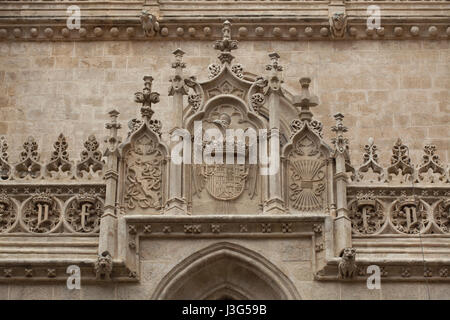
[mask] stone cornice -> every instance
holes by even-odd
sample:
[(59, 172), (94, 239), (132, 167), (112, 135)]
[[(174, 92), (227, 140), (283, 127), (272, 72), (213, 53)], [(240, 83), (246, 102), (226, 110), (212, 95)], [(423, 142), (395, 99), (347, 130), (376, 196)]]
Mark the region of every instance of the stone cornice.
[[(119, 40), (146, 40), (165, 39), (208, 40), (220, 38), (223, 20), (230, 19), (233, 23), (232, 33), (239, 39), (260, 40), (320, 40), (361, 39), (447, 39), (450, 35), (450, 3), (446, 1), (358, 1), (338, 2), (330, 5), (328, 1), (273, 1), (269, 2), (257, 1), (161, 1), (157, 3), (153, 1), (146, 5), (139, 1), (64, 1), (60, 2), (46, 1), (0, 1), (0, 40), (52, 41)], [(340, 39), (331, 35), (329, 17), (333, 5), (347, 14), (347, 25), (345, 34)], [(156, 16), (160, 25), (159, 33), (151, 37), (145, 36), (140, 23), (139, 16), (144, 8)], [(381, 30), (366, 30), (367, 10), (368, 5), (379, 5), (381, 12)], [(65, 10), (73, 4), (81, 8), (81, 30), (70, 30), (66, 28), (66, 20), (69, 15)]]
[(337, 274), (338, 266), (340, 259), (336, 258), (328, 261), (325, 267), (314, 275), (315, 280), (324, 281), (348, 281), (353, 282), (355, 281), (366, 282), (371, 273), (367, 273), (367, 268), (372, 265), (376, 265), (380, 268), (381, 278), (381, 282), (440, 282), (449, 282), (448, 271), (450, 267), (450, 261), (447, 259), (428, 259), (424, 262), (423, 260), (406, 259), (402, 260), (386, 259), (356, 259), (357, 269), (357, 274), (354, 278), (348, 279), (338, 279)]

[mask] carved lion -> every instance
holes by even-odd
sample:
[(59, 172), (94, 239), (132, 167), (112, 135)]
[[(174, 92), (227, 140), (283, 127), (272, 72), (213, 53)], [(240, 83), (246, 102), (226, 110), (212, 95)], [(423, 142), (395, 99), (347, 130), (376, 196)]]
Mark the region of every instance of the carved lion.
[(330, 24), (332, 36), (336, 38), (342, 38), (344, 35), (346, 29), (347, 23), (347, 15), (344, 13), (334, 13), (330, 18)]
[(339, 262), (338, 269), (339, 278), (342, 279), (350, 279), (355, 277), (357, 272), (357, 267), (355, 262), (356, 250), (356, 249), (348, 247), (343, 249), (340, 255), (341, 257), (341, 261)]
[(150, 14), (149, 12), (145, 10), (146, 11), (142, 11), (140, 18), (144, 33), (147, 37), (153, 36), (159, 31), (160, 27), (159, 28), (159, 23), (154, 15)]
[(111, 276), (112, 269), (113, 267), (112, 258), (109, 252), (108, 251), (104, 251), (103, 253), (99, 255), (94, 267), (95, 268), (96, 276), (98, 280), (110, 280)]

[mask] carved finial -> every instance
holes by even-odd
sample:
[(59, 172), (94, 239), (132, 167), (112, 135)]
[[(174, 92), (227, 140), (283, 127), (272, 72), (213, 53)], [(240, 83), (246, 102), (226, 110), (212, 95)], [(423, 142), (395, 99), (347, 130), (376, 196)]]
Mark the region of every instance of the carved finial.
[[(104, 165), (102, 161), (102, 154), (100, 150), (98, 150), (99, 144), (94, 135), (90, 135), (84, 143), (84, 149), (81, 153), (81, 159), (77, 166), (77, 172), (78, 176), (83, 177), (92, 177), (97, 172), (102, 170)], [(110, 124), (106, 124), (107, 128), (111, 129)], [(119, 125), (115, 128), (120, 128), (120, 123)]]
[(177, 91), (185, 95), (188, 93), (189, 89), (187, 85), (185, 83), (183, 77), (183, 70), (186, 66), (186, 65), (182, 60), (183, 55), (186, 53), (182, 51), (182, 50), (178, 48), (173, 53), (175, 57), (175, 61), (172, 64), (172, 68), (176, 69), (175, 70), (175, 75), (169, 80), (172, 84), (169, 88), (169, 96), (170, 96), (174, 95)]
[(266, 70), (281, 71), (279, 72), (283, 71), (283, 67), (280, 65), (279, 64), (279, 59), (280, 57), (278, 53), (274, 52), (272, 53), (270, 53), (269, 56), (271, 60), (271, 64), (267, 65), (266, 66)]
[(34, 178), (38, 177), (41, 173), (41, 166), (39, 162), (40, 157), (38, 151), (38, 145), (34, 138), (30, 136), (27, 140), (23, 145), (23, 150), (20, 154), (20, 162), (15, 165), (15, 174), (20, 178), (24, 178), (29, 177)]
[[(118, 129), (122, 128), (121, 127), (121, 124), (117, 122), (118, 115), (121, 114), (116, 110), (112, 110), (107, 113), (110, 115), (111, 121), (112, 122), (106, 123), (105, 127), (110, 130), (110, 136), (105, 139), (105, 142), (108, 143), (108, 147), (107, 152), (104, 154), (107, 155), (115, 150), (120, 142), (120, 138), (118, 138)], [(92, 136), (95, 142), (95, 137)], [(91, 136), (90, 135), (89, 140), (91, 140)]]
[(266, 95), (272, 92), (282, 93), (281, 88), (281, 84), (285, 81), (283, 81), (281, 73), (283, 69), (283, 68), (279, 63), (279, 59), (280, 57), (278, 53), (274, 52), (269, 54), (269, 57), (271, 61), (271, 64), (266, 65), (266, 70), (270, 72), (268, 78), (268, 87), (265, 93)]
[(234, 58), (231, 54), (231, 51), (238, 48), (238, 40), (231, 40), (231, 24), (228, 20), (223, 23), (222, 34), (222, 40), (216, 40), (214, 44), (214, 49), (218, 50), (220, 51), (219, 58), (222, 64), (226, 63), (230, 64)]
[(117, 130), (121, 128), (121, 126), (117, 121), (117, 119), (120, 113), (116, 110), (112, 110), (107, 113), (110, 115), (111, 121), (110, 123), (106, 123), (105, 127), (107, 128), (105, 129), (109, 129), (115, 133), (117, 133)]
[(299, 117), (301, 121), (311, 121), (313, 115), (309, 108), (318, 106), (318, 99), (316, 95), (311, 95), (309, 91), (309, 87), (311, 80), (310, 78), (301, 78), (299, 82), (300, 82), (302, 88), (301, 95), (294, 96), (294, 103), (293, 103), (296, 108), (300, 108)]
[[(429, 182), (433, 183), (439, 181), (437, 180), (444, 181), (445, 179), (445, 171), (444, 166), (441, 162), (439, 156), (436, 152), (437, 149), (435, 145), (429, 144), (424, 147), (424, 153), (421, 165), (419, 165), (418, 172), (419, 173), (418, 178), (421, 181), (428, 177)], [(423, 175), (426, 174), (426, 176)]]
[(23, 148), (25, 150), (20, 153), (20, 160), (23, 161), (29, 158), (35, 161), (39, 161), (39, 155), (37, 151), (38, 149), (38, 145), (34, 138), (31, 136), (29, 136), (26, 141), (25, 143), (24, 141)]
[(172, 68), (177, 69), (182, 69), (186, 67), (186, 65), (183, 61), (182, 63), (182, 58), (184, 55), (186, 53), (179, 48), (178, 48), (172, 52), (175, 57), (175, 61), (176, 62), (172, 63)]
[(334, 117), (336, 121), (336, 125), (331, 128), (332, 131), (336, 133), (336, 137), (332, 139), (332, 142), (335, 147), (336, 152), (342, 153), (347, 152), (348, 152), (348, 139), (344, 137), (344, 133), (348, 131), (348, 128), (344, 126), (343, 122), (344, 116), (342, 113), (338, 113), (334, 115)]
[(374, 139), (373, 137), (369, 137), (368, 142), (364, 147), (365, 152), (363, 156), (365, 162), (369, 161), (373, 160), (371, 161), (377, 162), (378, 158), (378, 156), (376, 152), (377, 148), (377, 147), (374, 143)]
[(227, 20), (223, 23), (223, 27), (222, 31), (223, 35), (223, 40), (230, 40), (231, 38), (231, 23)]
[(64, 160), (69, 160), (68, 151), (67, 153), (68, 145), (65, 136), (61, 133), (58, 137), (57, 141), (53, 144), (54, 150), (51, 156), (51, 161), (55, 160), (59, 158), (60, 158)]
[(49, 173), (54, 172), (70, 172), (72, 165), (70, 161), (69, 162), (69, 157), (67, 149), (68, 149), (68, 144), (64, 135), (61, 133), (58, 137), (57, 141), (53, 144), (54, 150), (51, 155), (50, 161), (47, 166), (47, 170)]
[(411, 164), (411, 160), (409, 156), (409, 150), (407, 146), (403, 144), (402, 140), (399, 137), (392, 149), (391, 166), (387, 170), (388, 173), (398, 175), (400, 172), (404, 175), (409, 174), (413, 174), (414, 170), (413, 166)]
[(358, 170), (358, 178), (361, 180), (363, 177), (362, 173), (366, 173), (371, 168), (373, 172), (378, 174), (378, 180), (382, 180), (382, 179), (384, 175), (383, 169), (378, 163), (378, 156), (376, 152), (378, 147), (374, 144), (374, 140), (371, 136), (368, 140), (368, 145), (367, 143), (364, 147), (365, 152), (363, 155), (363, 159), (364, 163), (363, 164)]
[(151, 92), (152, 88), (153, 76), (144, 76), (143, 80), (145, 84), (143, 91), (135, 93), (135, 102), (142, 103), (141, 112), (143, 118), (147, 121), (151, 120), (151, 118), (154, 112), (151, 108), (152, 103), (158, 103), (160, 100), (159, 96), (161, 96), (156, 92)]
[(343, 122), (344, 116), (342, 113), (336, 113), (334, 116), (334, 117), (336, 121), (336, 125), (332, 127), (332, 131), (336, 133), (336, 134), (340, 134), (344, 133), (348, 131), (348, 128), (344, 126)]

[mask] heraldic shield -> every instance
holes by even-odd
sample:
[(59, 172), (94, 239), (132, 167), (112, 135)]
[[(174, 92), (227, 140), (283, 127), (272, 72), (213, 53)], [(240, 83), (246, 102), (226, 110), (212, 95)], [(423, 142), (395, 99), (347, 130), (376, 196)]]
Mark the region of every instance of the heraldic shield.
[(205, 180), (205, 187), (210, 195), (215, 198), (221, 200), (231, 200), (235, 199), (241, 195), (245, 187), (246, 179), (249, 173), (249, 168), (244, 164), (214, 164), (212, 165), (208, 165), (202, 166), (202, 175)]

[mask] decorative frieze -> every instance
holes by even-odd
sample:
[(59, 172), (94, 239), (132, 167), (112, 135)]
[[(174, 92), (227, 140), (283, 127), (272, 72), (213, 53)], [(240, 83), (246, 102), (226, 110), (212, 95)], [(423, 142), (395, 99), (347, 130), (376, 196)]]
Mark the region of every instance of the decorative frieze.
[(399, 137), (392, 149), (391, 164), (384, 169), (378, 162), (378, 149), (374, 142), (373, 138), (369, 138), (369, 142), (364, 148), (363, 163), (359, 168), (355, 177), (351, 177), (352, 184), (359, 185), (365, 185), (367, 184), (391, 186), (405, 185), (414, 183), (417, 186), (421, 185), (438, 186), (450, 186), (450, 180), (449, 171), (441, 161), (435, 145), (426, 145), (424, 148), (424, 155), (421, 163), (415, 166), (410, 157), (408, 148)]
[[(171, 8), (162, 3), (158, 13), (154, 7), (150, 10), (142, 10), (142, 4), (117, 4), (105, 19), (103, 2), (89, 2), (77, 4), (82, 12), (91, 18), (83, 20), (81, 28), (68, 30), (65, 19), (59, 12), (72, 4), (66, 0), (44, 5), (38, 2), (31, 4), (27, 11), (19, 14), (21, 7), (20, 1), (10, 1), (0, 20), (0, 41), (63, 41), (69, 39), (73, 41), (131, 39), (135, 40), (190, 39), (208, 40), (212, 38), (220, 38), (223, 19), (221, 2), (209, 1), (199, 6), (204, 6), (201, 11), (195, 1), (185, 1)], [(335, 40), (348, 39), (447, 39), (449, 32), (448, 22), (445, 17), (450, 7), (446, 2), (423, 1), (427, 9), (420, 11), (421, 15), (412, 26), (411, 17), (418, 18), (417, 14), (412, 15), (415, 3), (407, 1), (398, 2), (392, 1), (384, 1), (377, 4), (383, 14), (381, 25), (378, 29), (367, 28), (367, 18), (366, 11), (368, 4), (349, 1), (344, 2), (338, 11), (331, 13), (334, 3), (316, 2), (312, 11), (310, 1), (291, 1), (280, 4), (275, 1), (253, 1), (252, 10), (234, 1), (226, 3), (228, 10), (237, 14), (240, 21), (233, 26), (240, 38), (253, 39), (279, 39), (285, 41), (292, 41), (306, 39), (318, 40), (323, 39)], [(272, 7), (273, 17), (269, 20), (260, 22), (255, 26), (255, 21), (261, 8), (271, 11), (267, 7)], [(49, 21), (33, 13), (46, 10), (46, 17), (54, 17)], [(292, 17), (308, 16), (313, 19), (298, 19)]]
[[(48, 185), (44, 188), (37, 186), (33, 187), (28, 185), (8, 185), (0, 189), (0, 233), (98, 233), (99, 220), (103, 212), (103, 200), (105, 193), (105, 185), (78, 185), (74, 186), (62, 185)], [(63, 221), (64, 227), (60, 227)]]
[[(320, 240), (323, 236), (323, 223), (315, 220), (316, 219), (308, 220), (306, 216), (298, 219), (284, 219), (278, 222), (272, 220), (275, 216), (265, 219), (249, 219), (247, 215), (245, 218), (249, 222), (242, 223), (239, 218), (235, 221), (228, 221), (219, 217), (205, 218), (204, 216), (197, 219), (194, 217), (186, 217), (185, 219), (165, 218), (162, 215), (160, 218), (153, 216), (148, 218), (148, 221), (142, 223), (134, 220), (130, 215), (130, 221), (127, 228), (133, 227), (136, 232), (132, 236), (153, 237), (209, 237), (225, 237), (234, 234), (244, 235), (250, 237), (270, 237), (297, 236), (301, 235), (306, 236), (313, 236)], [(312, 230), (320, 230), (320, 232), (315, 232)]]
[(360, 235), (403, 234), (445, 234), (449, 232), (449, 218), (450, 203), (448, 199), (449, 192), (446, 188), (430, 191), (425, 189), (419, 190), (411, 187), (388, 191), (384, 188), (376, 189), (366, 189), (362, 191), (352, 187), (348, 190), (349, 206), (349, 216), (352, 222), (353, 231), (355, 235)]
[(441, 261), (426, 262), (426, 266), (424, 269), (424, 262), (419, 260), (409, 260), (386, 261), (376, 260), (370, 262), (356, 259), (355, 262), (357, 269), (353, 277), (345, 278), (341, 278), (340, 265), (342, 268), (346, 265), (344, 261), (339, 259), (334, 260), (314, 275), (315, 279), (323, 281), (335, 281), (339, 279), (363, 282), (367, 282), (369, 273), (366, 272), (371, 265), (377, 265), (380, 269), (380, 275), (383, 281), (422, 282), (434, 282), (441, 283), (449, 281), (448, 272), (450, 265), (445, 265), (445, 262)]

